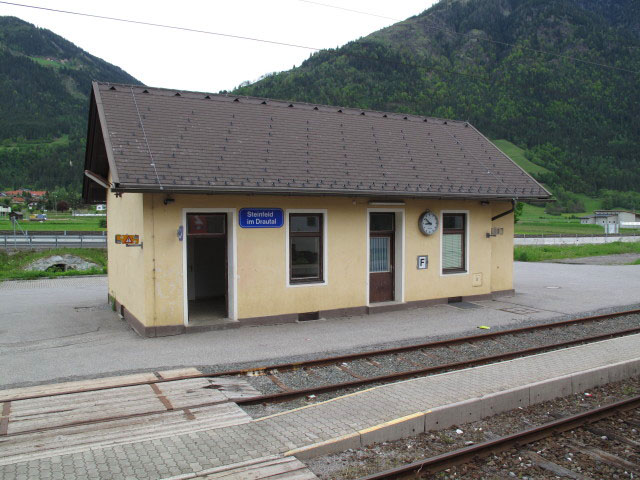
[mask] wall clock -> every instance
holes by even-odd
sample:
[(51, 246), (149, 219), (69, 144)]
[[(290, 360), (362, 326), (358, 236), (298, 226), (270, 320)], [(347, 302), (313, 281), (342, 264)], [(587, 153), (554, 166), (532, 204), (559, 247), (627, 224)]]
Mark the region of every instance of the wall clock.
[(438, 227), (438, 220), (437, 215), (430, 211), (431, 210), (427, 210), (419, 217), (419, 228), (422, 233), (426, 235), (430, 235), (436, 232)]

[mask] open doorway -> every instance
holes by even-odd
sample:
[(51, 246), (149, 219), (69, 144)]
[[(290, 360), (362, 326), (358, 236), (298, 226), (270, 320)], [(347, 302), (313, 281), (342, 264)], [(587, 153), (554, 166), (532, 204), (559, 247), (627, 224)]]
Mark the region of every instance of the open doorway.
[(187, 265), (188, 324), (192, 326), (201, 325), (208, 325), (228, 321), (229, 312), (228, 283), (228, 270), (227, 213), (187, 213), (187, 233), (186, 237)]

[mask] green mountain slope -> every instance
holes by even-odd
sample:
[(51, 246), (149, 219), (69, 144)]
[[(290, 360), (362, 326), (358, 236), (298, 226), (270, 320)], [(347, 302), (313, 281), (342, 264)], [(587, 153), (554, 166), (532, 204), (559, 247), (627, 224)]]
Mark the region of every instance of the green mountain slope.
[(50, 189), (58, 185), (78, 189), (81, 183), (89, 91), (92, 79), (131, 83), (139, 83), (136, 79), (117, 67), (89, 54), (51, 31), (38, 28), (15, 17), (0, 17), (0, 188), (26, 187)]
[[(572, 191), (593, 195), (602, 190), (637, 191), (640, 184), (640, 122), (636, 120), (640, 103), (640, 75), (622, 70), (640, 71), (640, 10), (635, 0), (442, 0), (427, 11), (339, 48), (315, 53), (298, 68), (268, 76), (253, 84), (238, 88), (235, 93), (381, 110), (396, 111), (469, 120), (492, 138), (504, 138), (526, 148), (529, 159), (548, 170), (536, 173), (537, 177), (551, 187), (558, 184)], [(612, 65), (619, 69), (604, 69), (591, 63), (577, 62), (568, 57)], [(533, 50), (552, 51), (562, 56), (547, 55)]]
[(516, 145), (506, 140), (493, 140), (493, 143), (503, 152), (508, 156), (517, 164), (528, 173), (533, 176), (538, 176), (549, 172), (549, 170), (532, 162), (526, 158), (524, 150)]

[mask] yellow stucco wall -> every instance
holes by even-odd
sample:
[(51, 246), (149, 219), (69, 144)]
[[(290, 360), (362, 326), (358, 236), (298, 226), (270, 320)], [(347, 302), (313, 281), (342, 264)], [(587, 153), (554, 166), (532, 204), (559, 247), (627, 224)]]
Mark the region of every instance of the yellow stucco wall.
[(115, 234), (136, 234), (140, 236), (140, 240), (144, 241), (143, 214), (143, 194), (126, 194), (121, 197), (117, 197), (110, 191), (107, 196), (107, 216), (108, 234), (107, 238), (108, 260), (108, 288), (109, 294), (125, 307), (132, 314), (141, 321), (146, 317), (146, 310), (144, 290), (146, 281), (144, 266), (144, 253), (142, 247), (127, 247), (122, 244), (115, 244)]
[[(479, 201), (406, 200), (404, 206), (374, 207), (364, 198), (267, 196), (173, 195), (173, 203), (163, 204), (165, 196), (145, 194), (126, 194), (121, 198), (109, 198), (109, 264), (110, 290), (128, 308), (147, 326), (182, 325), (184, 321), (183, 249), (186, 243), (178, 241), (177, 230), (183, 223), (184, 209), (233, 209), (233, 227), (229, 233), (234, 236), (237, 271), (235, 277), (236, 301), (230, 300), (232, 309), (237, 308), (235, 315), (237, 319), (365, 306), (368, 298), (367, 271), (367, 210), (398, 210), (397, 229), (404, 228), (404, 269), (401, 285), (396, 282), (396, 294), (401, 292), (405, 302), (460, 296), (479, 295), (512, 288), (513, 244), (513, 218), (510, 214), (491, 224), (491, 217), (510, 208), (510, 202), (495, 202), (482, 206)], [(287, 246), (286, 229), (243, 229), (238, 226), (238, 210), (245, 207), (275, 207), (285, 209), (303, 209), (326, 210), (327, 242), (324, 248), (328, 263), (324, 285), (287, 286), (286, 251)], [(418, 231), (418, 217), (428, 208), (441, 218), (442, 211), (463, 211), (468, 213), (468, 270), (466, 274), (442, 275), (440, 267), (440, 246), (441, 226), (434, 235), (427, 237)], [(122, 228), (140, 234), (144, 242), (144, 250), (112, 245), (112, 236)], [(428, 270), (416, 270), (417, 255), (429, 255)], [(486, 237), (492, 226), (504, 227), (504, 235), (490, 239)], [(482, 274), (481, 286), (472, 286), (473, 274)], [(145, 284), (135, 284), (130, 280), (143, 272)], [(230, 251), (229, 264), (234, 264)]]

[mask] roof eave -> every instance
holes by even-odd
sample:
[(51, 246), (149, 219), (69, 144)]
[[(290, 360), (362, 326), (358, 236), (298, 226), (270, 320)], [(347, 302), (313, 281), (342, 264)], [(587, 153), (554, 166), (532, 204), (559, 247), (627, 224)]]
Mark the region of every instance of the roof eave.
[(113, 150), (108, 130), (106, 119), (98, 82), (92, 82), (92, 86), (95, 97), (95, 104), (102, 132), (110, 171), (112, 180), (114, 183), (118, 183), (119, 177), (116, 166), (116, 163), (113, 156)]
[(120, 183), (113, 186), (111, 190), (118, 193), (150, 193), (173, 194), (201, 194), (212, 195), (233, 194), (256, 195), (338, 196), (349, 197), (394, 197), (438, 199), (442, 198), (484, 200), (523, 200), (550, 201), (549, 197), (542, 196), (520, 195), (511, 193), (497, 194), (478, 193), (474, 194), (446, 192), (422, 192), (393, 190), (389, 191), (357, 190), (316, 189), (302, 188), (264, 188), (233, 186), (216, 188), (187, 186), (158, 187), (133, 184), (124, 184)]

